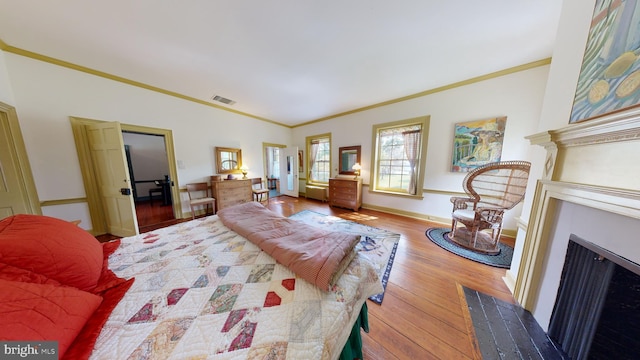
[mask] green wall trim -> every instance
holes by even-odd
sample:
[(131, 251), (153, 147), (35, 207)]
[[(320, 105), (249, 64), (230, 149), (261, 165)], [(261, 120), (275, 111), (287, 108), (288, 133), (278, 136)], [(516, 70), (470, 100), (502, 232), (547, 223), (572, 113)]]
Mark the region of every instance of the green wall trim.
[(48, 200), (40, 202), (40, 207), (53, 206), (70, 204), (83, 203), (87, 203), (87, 200), (88, 201), (86, 197), (81, 197), (83, 198), (72, 198), (64, 199)]
[(269, 119), (268, 119), (215, 104), (208, 101), (196, 98), (136, 81), (79, 65), (15, 47), (7, 44), (0, 40), (0, 49), (6, 52), (26, 57), (67, 68), (108, 79), (160, 93), (214, 108), (234, 113), (288, 128), (292, 127)]
[[(396, 215), (427, 221), (435, 223), (440, 224), (444, 227), (450, 228), (452, 219), (448, 218), (445, 218), (419, 213), (395, 209), (393, 208), (384, 207), (368, 204), (363, 203), (362, 208), (373, 210)], [(510, 237), (511, 238), (515, 238), (518, 230), (510, 229), (503, 229), (502, 236)]]
[(344, 112), (331, 115), (292, 126), (293, 128), (312, 124), (364, 111), (397, 103), (425, 96), (464, 86), (499, 77), (542, 66), (549, 65), (551, 62), (551, 58), (546, 58), (540, 60), (517, 66), (465, 80), (442, 86), (403, 97), (390, 100), (355, 109)]
[(294, 128), (328, 120), (344, 116), (417, 98), (472, 84), (483, 81), (538, 67), (551, 64), (551, 58), (546, 58), (465, 80), (427, 90), (406, 96), (331, 115), (295, 125), (288, 125), (266, 118), (221, 106), (207, 101), (125, 78), (61, 60), (12, 46), (6, 43), (0, 39), (0, 50), (64, 67), (138, 87), (142, 88), (196, 103), (245, 116), (277, 125), (289, 128)]

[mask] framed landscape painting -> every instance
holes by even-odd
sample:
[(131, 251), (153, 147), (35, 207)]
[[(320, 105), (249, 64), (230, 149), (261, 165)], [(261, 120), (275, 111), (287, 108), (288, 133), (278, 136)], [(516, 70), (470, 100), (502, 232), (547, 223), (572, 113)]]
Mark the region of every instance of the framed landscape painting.
[(598, 117), (638, 106), (640, 102), (640, 64), (637, 57), (640, 53), (640, 3), (636, 0), (596, 0), (595, 6), (575, 95), (569, 123), (574, 123)]
[(500, 161), (504, 136), (504, 132), (506, 125), (506, 117), (497, 117), (489, 119), (459, 123), (455, 124), (455, 129), (453, 145), (452, 164), (451, 172), (468, 172), (480, 166), (490, 163)]

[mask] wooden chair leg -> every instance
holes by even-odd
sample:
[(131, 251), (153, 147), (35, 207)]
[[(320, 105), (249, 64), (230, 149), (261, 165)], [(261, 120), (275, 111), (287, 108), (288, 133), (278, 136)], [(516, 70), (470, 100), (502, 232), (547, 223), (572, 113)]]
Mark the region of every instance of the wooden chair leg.
[(454, 218), (452, 221), (451, 236), (454, 237), (455, 237), (456, 230), (457, 226), (457, 222)]

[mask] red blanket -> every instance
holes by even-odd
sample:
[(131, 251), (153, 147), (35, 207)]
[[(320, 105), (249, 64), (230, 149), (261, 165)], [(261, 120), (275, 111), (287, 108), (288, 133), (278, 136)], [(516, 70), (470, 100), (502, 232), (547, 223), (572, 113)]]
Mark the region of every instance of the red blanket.
[(324, 290), (328, 290), (335, 283), (355, 254), (354, 248), (360, 239), (359, 235), (325, 231), (284, 217), (268, 209), (255, 201), (222, 209), (217, 214), (225, 226), (251, 241), (297, 275)]

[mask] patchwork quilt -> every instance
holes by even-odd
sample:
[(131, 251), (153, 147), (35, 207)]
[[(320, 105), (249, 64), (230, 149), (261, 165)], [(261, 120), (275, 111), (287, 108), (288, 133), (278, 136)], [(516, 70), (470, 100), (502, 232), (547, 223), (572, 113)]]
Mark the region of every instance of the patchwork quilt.
[(109, 259), (109, 266), (119, 277), (136, 278), (133, 285), (108, 319), (96, 343), (90, 359), (337, 359), (367, 297), (384, 291), (375, 269), (365, 256), (357, 255), (330, 291), (324, 291), (297, 276), (249, 241), (224, 226), (217, 216), (210, 216), (121, 240), (121, 245)]

